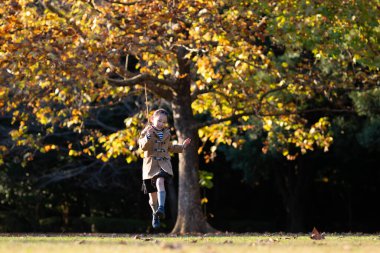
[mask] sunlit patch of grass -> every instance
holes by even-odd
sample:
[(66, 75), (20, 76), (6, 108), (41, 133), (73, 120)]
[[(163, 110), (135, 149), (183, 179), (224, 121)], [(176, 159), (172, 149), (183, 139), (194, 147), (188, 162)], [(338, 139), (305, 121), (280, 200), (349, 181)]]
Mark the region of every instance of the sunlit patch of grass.
[(380, 235), (345, 235), (327, 234), (325, 240), (311, 240), (308, 235), (275, 234), (233, 235), (225, 235), (176, 236), (164, 235), (130, 235), (108, 234), (106, 235), (65, 235), (61, 236), (57, 235), (39, 236), (33, 235), (22, 235), (16, 236), (8, 235), (0, 236), (0, 253), (14, 253), (18, 252), (33, 253), (66, 253), (70, 252), (81, 253), (87, 253), (110, 252), (114, 253), (137, 252), (158, 253), (163, 252), (200, 253), (232, 253), (255, 252), (262, 253), (266, 252), (277, 253), (292, 253), (305, 252), (309, 253), (342, 252), (366, 253), (373, 252), (380, 252)]

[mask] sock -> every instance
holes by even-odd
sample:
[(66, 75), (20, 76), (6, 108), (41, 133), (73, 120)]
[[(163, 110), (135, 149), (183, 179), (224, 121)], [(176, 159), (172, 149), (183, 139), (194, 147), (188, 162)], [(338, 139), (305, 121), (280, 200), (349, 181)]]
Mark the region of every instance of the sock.
[(158, 203), (159, 207), (163, 207), (165, 206), (166, 192), (167, 191), (159, 191), (158, 194)]

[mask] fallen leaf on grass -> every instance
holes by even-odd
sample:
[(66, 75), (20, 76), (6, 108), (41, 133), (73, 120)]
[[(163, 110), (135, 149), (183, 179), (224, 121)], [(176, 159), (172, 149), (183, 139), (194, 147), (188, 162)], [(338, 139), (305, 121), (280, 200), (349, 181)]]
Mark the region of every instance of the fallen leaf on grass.
[(162, 245), (161, 248), (166, 249), (181, 249), (182, 247), (182, 245), (178, 244), (172, 244), (166, 243)]
[(319, 233), (319, 231), (314, 227), (311, 234), (310, 238), (314, 240), (320, 240), (325, 239), (324, 233)]
[(148, 241), (153, 241), (153, 238), (148, 237), (150, 238), (145, 238), (137, 235), (133, 238), (137, 240)]
[(257, 242), (260, 244), (272, 244), (276, 242), (279, 242), (279, 239), (275, 238), (269, 238), (267, 239), (262, 239)]

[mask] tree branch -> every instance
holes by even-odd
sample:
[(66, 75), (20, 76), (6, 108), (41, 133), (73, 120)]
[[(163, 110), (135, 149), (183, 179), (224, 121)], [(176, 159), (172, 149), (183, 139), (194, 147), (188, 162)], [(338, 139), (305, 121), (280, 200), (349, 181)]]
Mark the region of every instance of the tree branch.
[(134, 76), (127, 79), (119, 79), (107, 78), (108, 81), (112, 84), (118, 86), (132, 86), (134, 85), (143, 83), (147, 81), (151, 81), (160, 84), (162, 84), (171, 88), (173, 88), (174, 84), (174, 81), (162, 79), (155, 77), (146, 73), (142, 73)]
[(199, 95), (201, 95), (206, 94), (211, 92), (215, 92), (215, 89), (203, 89), (201, 90), (196, 87), (192, 94), (191, 95), (191, 100), (192, 102), (196, 100)]
[[(146, 84), (147, 88), (148, 89), (159, 96), (164, 98), (170, 102), (173, 98), (175, 92), (173, 86), (174, 88), (174, 82), (170, 80), (159, 79), (159, 78), (153, 76), (146, 73), (142, 73), (144, 74), (139, 74), (130, 78), (126, 79), (119, 79), (107, 78), (108, 82), (112, 85), (117, 86), (124, 87), (126, 86), (131, 87), (138, 84), (143, 85), (141, 84)], [(155, 84), (163, 84), (164, 86), (165, 87), (160, 87)]]
[(113, 4), (117, 4), (129, 6), (137, 4), (142, 2), (141, 1), (137, 1), (125, 3), (125, 2), (110, 0), (104, 0), (107, 2)]
[(95, 0), (89, 0), (88, 3), (91, 7), (99, 13), (103, 13), (104, 12), (100, 11), (95, 2)]
[(64, 170), (64, 168), (60, 168), (58, 171), (50, 173), (50, 174), (42, 176), (37, 184), (37, 187), (41, 188), (45, 187), (50, 184), (59, 182), (66, 179), (72, 178), (79, 175), (83, 173), (88, 169), (96, 165), (100, 164), (99, 160), (96, 160), (91, 163), (87, 165), (80, 166), (76, 166), (76, 164), (72, 165), (73, 164), (70, 164), (63, 167), (74, 167), (67, 170)]
[(273, 113), (260, 114), (255, 111), (245, 112), (225, 117), (226, 118), (216, 119), (212, 119), (201, 123), (195, 124), (190, 128), (194, 129), (198, 129), (215, 124), (217, 124), (228, 121), (236, 120), (244, 116), (254, 116), (259, 118), (269, 116), (281, 116), (288, 115), (303, 114), (319, 112), (332, 113), (351, 113), (353, 114), (357, 112), (353, 109), (352, 108), (344, 109), (340, 109), (320, 108), (316, 108), (314, 109), (310, 109), (298, 111), (288, 111)]
[(262, 101), (263, 101), (265, 97), (274, 92), (279, 91), (285, 89), (290, 85), (288, 84), (282, 86), (281, 87), (275, 88), (266, 92), (260, 97), (259, 101), (259, 105), (257, 109), (257, 110), (258, 115), (260, 111), (262, 106)]
[(92, 126), (99, 126), (104, 129), (111, 132), (115, 132), (121, 130), (116, 128), (115, 128), (111, 126), (105, 124), (98, 119), (94, 119), (96, 120), (91, 120), (85, 121), (85, 125), (89, 127)]
[(200, 123), (192, 125), (191, 129), (199, 129), (204, 127), (209, 126), (216, 124), (222, 123), (223, 122), (235, 120), (239, 118), (245, 116), (249, 116), (257, 114), (252, 112), (248, 112), (246, 113), (236, 114), (234, 115), (219, 119), (213, 119)]

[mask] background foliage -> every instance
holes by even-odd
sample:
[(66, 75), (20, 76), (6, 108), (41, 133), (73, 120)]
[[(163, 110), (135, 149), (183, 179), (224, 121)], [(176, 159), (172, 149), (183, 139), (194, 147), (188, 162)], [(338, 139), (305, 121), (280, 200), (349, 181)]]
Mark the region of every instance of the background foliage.
[[(204, 188), (202, 199), (203, 209), (216, 228), (238, 230), (277, 230), (302, 231), (316, 223), (325, 225), (326, 229), (374, 231), (375, 208), (370, 208), (378, 191), (379, 111), (380, 106), (379, 85), (379, 1), (227, 1), (137, 1), (7, 0), (0, 3), (0, 157), (1, 231), (135, 231), (148, 229), (146, 200), (135, 192), (139, 189), (140, 153), (137, 149), (136, 138), (146, 122), (143, 80), (147, 81), (149, 108), (164, 107), (171, 111), (170, 100), (179, 95), (180, 87), (172, 86), (183, 80), (191, 80), (191, 107), (201, 143), (198, 152), (201, 159), (200, 186)], [(183, 76), (177, 58), (178, 48), (185, 49), (190, 68), (189, 74)], [(237, 216), (251, 221), (233, 221)]]

